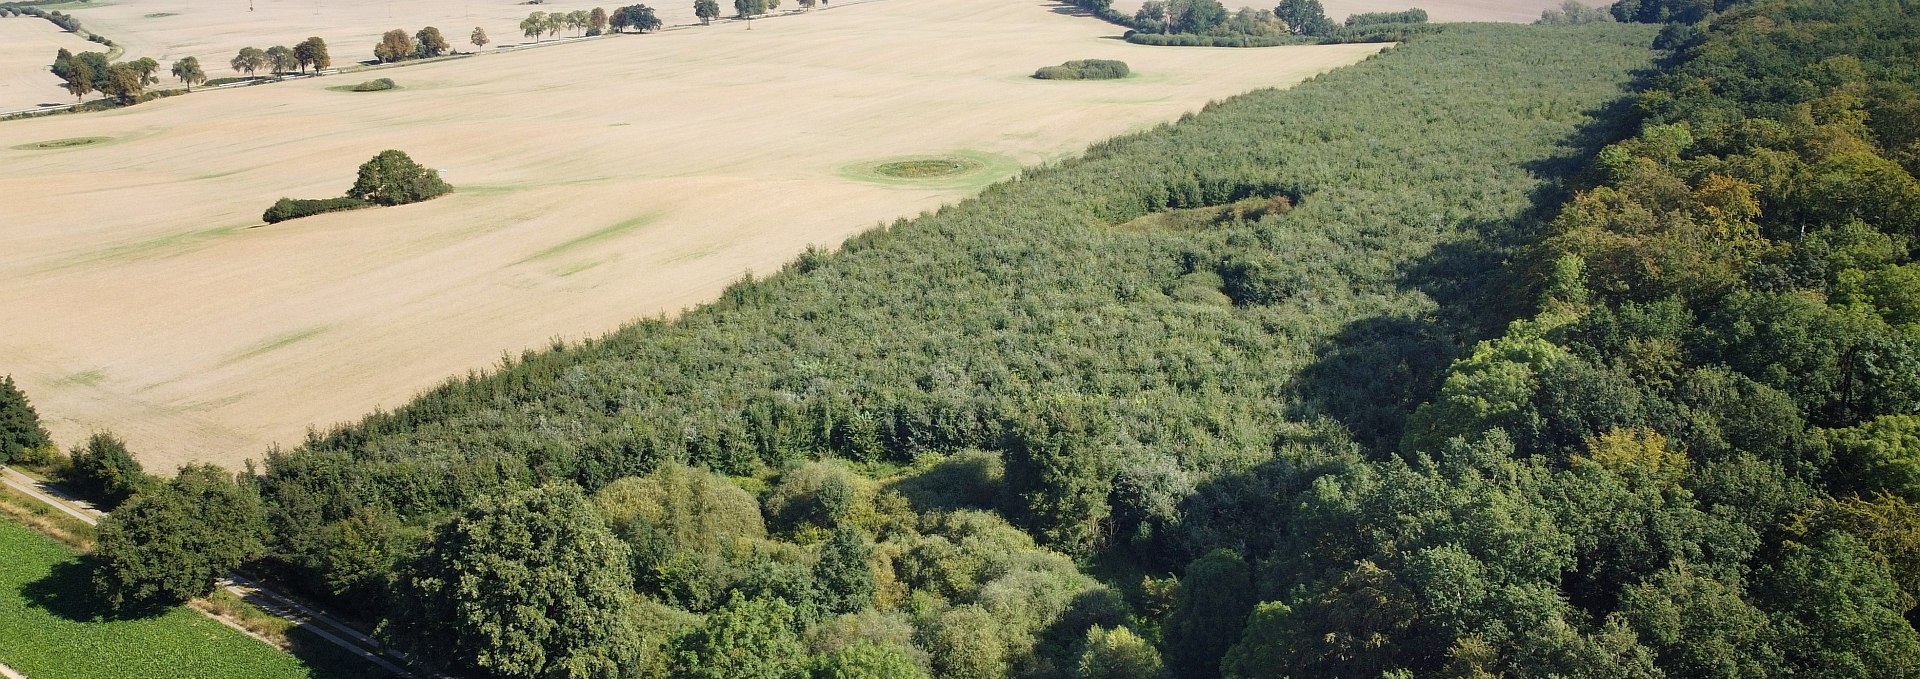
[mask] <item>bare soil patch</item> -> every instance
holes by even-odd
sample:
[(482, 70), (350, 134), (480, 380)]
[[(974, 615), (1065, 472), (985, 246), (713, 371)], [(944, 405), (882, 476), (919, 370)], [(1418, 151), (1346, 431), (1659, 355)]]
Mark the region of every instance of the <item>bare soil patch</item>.
[[(955, 201), (1025, 165), (1059, 158), (1113, 135), (1166, 122), (1215, 100), (1255, 88), (1290, 84), (1374, 53), (1382, 45), (1186, 50), (1127, 45), (1105, 23), (1053, 13), (1033, 0), (886, 0), (775, 20), (629, 37), (423, 65), (391, 72), (407, 86), (372, 97), (326, 91), (366, 76), (333, 77), (173, 97), (128, 109), (0, 123), (0, 239), (10, 250), (0, 261), (0, 370), (18, 378), (64, 445), (99, 427), (121, 432), (152, 470), (200, 459), (235, 465), (274, 444), (295, 445), (304, 431), (398, 404), (445, 379), (550, 340), (598, 335), (636, 317), (673, 313), (710, 299), (746, 271), (771, 272), (810, 244), (832, 245), (877, 223)], [(280, 196), (335, 196), (351, 185), (357, 164), (390, 147), (442, 171), (456, 193), (415, 205), (328, 214), (262, 227), (258, 216)], [(1026, 78), (1033, 66), (1072, 58), (1118, 58), (1155, 77), (1059, 85)], [(980, 162), (984, 171), (914, 179), (857, 176), (848, 167), (949, 157)], [(53, 152), (13, 149), (16, 145), (87, 136), (112, 136), (113, 143)]]

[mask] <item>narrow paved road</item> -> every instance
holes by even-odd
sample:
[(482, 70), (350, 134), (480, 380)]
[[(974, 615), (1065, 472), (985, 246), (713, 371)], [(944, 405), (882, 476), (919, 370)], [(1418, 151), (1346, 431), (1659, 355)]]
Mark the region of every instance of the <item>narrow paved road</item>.
[[(388, 656), (393, 653), (378, 641), (339, 621), (237, 574), (231, 574), (217, 582), (221, 587), (269, 613), (292, 622), (294, 626), (347, 650), (374, 665), (405, 679), (415, 679), (415, 675), (405, 669)], [(84, 501), (74, 498), (47, 484), (36, 480), (8, 467), (0, 465), (0, 482), (32, 497), (90, 525), (96, 525), (105, 514)], [(0, 679), (25, 679), (25, 678), (0, 664)]]

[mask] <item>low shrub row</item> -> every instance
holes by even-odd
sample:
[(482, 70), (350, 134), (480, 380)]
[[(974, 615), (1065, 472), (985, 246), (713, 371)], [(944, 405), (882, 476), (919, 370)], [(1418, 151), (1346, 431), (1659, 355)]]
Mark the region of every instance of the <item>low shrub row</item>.
[(396, 83), (390, 78), (380, 78), (374, 80), (366, 81), (358, 84), (352, 87), (350, 91), (359, 92), (368, 92), (392, 90), (397, 87)]
[(372, 203), (357, 198), (341, 197), (325, 199), (304, 199), (282, 198), (263, 213), (262, 220), (270, 224), (303, 217), (326, 213), (372, 207)]
[(1058, 66), (1042, 67), (1031, 76), (1037, 79), (1062, 80), (1090, 80), (1117, 79), (1126, 77), (1130, 71), (1126, 63), (1117, 60), (1095, 59), (1068, 61)]
[(1187, 33), (1177, 33), (1169, 34), (1128, 31), (1123, 38), (1131, 44), (1158, 46), (1217, 47), (1263, 47), (1322, 44), (1322, 39), (1309, 36), (1206, 35)]

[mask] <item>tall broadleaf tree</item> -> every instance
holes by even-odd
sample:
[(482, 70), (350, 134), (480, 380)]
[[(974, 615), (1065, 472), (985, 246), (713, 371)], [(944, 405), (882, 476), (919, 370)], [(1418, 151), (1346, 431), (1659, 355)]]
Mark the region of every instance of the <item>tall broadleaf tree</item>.
[(532, 679), (633, 676), (637, 666), (636, 598), (632, 592), (627, 548), (612, 534), (579, 487), (561, 483), (484, 498), (436, 529), (422, 554), (402, 565), (395, 587), (396, 607), (382, 634), (421, 659), (457, 674)]

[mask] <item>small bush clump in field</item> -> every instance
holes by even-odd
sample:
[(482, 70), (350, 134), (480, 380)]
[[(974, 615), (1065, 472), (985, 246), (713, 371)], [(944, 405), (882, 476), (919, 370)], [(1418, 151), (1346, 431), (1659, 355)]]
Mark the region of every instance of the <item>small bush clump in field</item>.
[(263, 220), (270, 223), (330, 212), (374, 206), (392, 206), (428, 200), (452, 191), (452, 187), (441, 180), (435, 170), (420, 165), (403, 152), (396, 150), (385, 150), (359, 167), (355, 184), (344, 197), (324, 199), (302, 199), (282, 198), (263, 214)]
[(1044, 67), (1036, 71), (1032, 77), (1039, 79), (1066, 80), (1092, 80), (1125, 78), (1130, 72), (1126, 63), (1117, 60), (1090, 59), (1068, 61), (1059, 66)]
[(367, 201), (343, 197), (324, 199), (304, 199), (282, 198), (263, 213), (262, 220), (268, 223), (273, 223), (330, 212), (357, 209), (372, 206)]
[(374, 80), (366, 81), (358, 84), (352, 87), (350, 91), (359, 92), (369, 92), (391, 90), (397, 87), (396, 83), (390, 78), (380, 78)]

